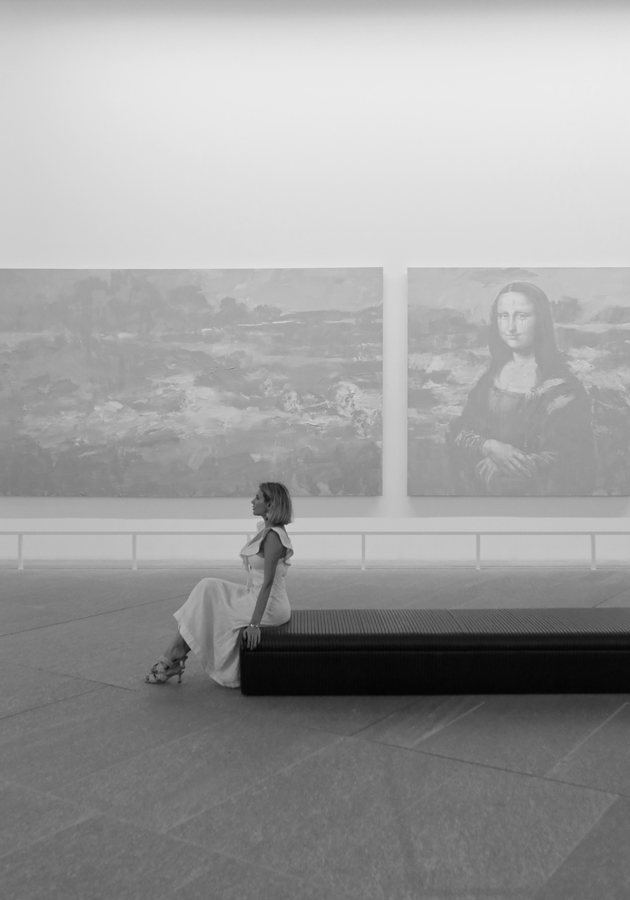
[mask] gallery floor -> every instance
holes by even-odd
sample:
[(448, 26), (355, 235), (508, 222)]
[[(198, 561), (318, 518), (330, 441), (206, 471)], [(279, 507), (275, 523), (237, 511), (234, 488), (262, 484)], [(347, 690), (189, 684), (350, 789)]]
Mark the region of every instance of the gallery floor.
[[(21, 572), (0, 569), (0, 799), (0, 878), (3, 899), (128, 900), (452, 900), (619, 900), (630, 897), (630, 675), (628, 695), (248, 698), (213, 684), (191, 658), (182, 685), (147, 686), (142, 679), (174, 631), (172, 615), (196, 581), (208, 573), (239, 582), (243, 570), (35, 568)], [(294, 608), (341, 606), (630, 606), (630, 570), (538, 569), (397, 569), (294, 568), (287, 579)]]

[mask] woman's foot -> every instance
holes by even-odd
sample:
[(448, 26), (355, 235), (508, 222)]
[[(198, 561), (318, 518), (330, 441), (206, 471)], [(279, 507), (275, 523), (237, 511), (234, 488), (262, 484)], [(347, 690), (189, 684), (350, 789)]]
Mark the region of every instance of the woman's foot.
[(185, 668), (185, 664), (190, 648), (178, 631), (175, 637), (161, 658), (151, 668), (150, 673), (145, 679), (146, 682), (154, 684), (159, 683), (164, 683), (174, 676), (179, 675), (178, 683), (181, 683), (181, 676)]
[(173, 660), (163, 656), (151, 669), (150, 674), (146, 676), (145, 681), (151, 684), (160, 684), (165, 683), (174, 676), (178, 676), (178, 683), (181, 683), (181, 678), (185, 668), (185, 659)]

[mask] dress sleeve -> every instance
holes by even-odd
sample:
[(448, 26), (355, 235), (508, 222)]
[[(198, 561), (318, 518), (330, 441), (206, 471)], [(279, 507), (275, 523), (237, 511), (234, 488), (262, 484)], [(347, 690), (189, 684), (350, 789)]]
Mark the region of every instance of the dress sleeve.
[(266, 536), (270, 531), (274, 531), (278, 536), (282, 544), (286, 551), (284, 558), (285, 565), (290, 565), (289, 559), (294, 555), (293, 546), (285, 530), (279, 526), (274, 526), (270, 528), (266, 528), (260, 536), (260, 542), (258, 545), (258, 549), (260, 548)]
[(475, 471), (476, 467), (484, 458), (482, 449), (485, 441), (489, 436), (487, 429), (487, 403), (489, 378), (486, 372), (470, 391), (460, 415), (452, 421), (447, 433), (446, 441), (450, 474), (451, 492), (456, 495), (477, 495), (480, 491), (479, 482)]
[(572, 377), (542, 393), (541, 400), (537, 452), (550, 460), (547, 466), (547, 490), (549, 494), (584, 496), (593, 492), (595, 477), (595, 455), (590, 400), (581, 384)]
[(476, 462), (482, 458), (482, 445), (489, 436), (487, 419), (488, 413), (487, 399), (490, 382), (489, 375), (486, 371), (470, 391), (461, 414), (451, 425), (449, 431), (449, 441), (454, 448)]

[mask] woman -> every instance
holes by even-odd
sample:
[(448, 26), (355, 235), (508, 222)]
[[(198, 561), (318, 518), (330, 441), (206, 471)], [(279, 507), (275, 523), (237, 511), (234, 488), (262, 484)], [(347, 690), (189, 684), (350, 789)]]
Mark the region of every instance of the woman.
[(194, 587), (187, 601), (174, 615), (179, 624), (178, 633), (145, 680), (152, 684), (164, 683), (176, 674), (180, 682), (188, 653), (192, 648), (209, 676), (223, 686), (235, 688), (240, 687), (239, 658), (239, 643), (242, 634), (248, 649), (255, 649), (261, 641), (261, 626), (283, 624), (290, 619), (290, 608), (284, 582), (293, 548), (284, 526), (292, 520), (292, 505), (288, 490), (281, 483), (269, 482), (260, 485), (252, 504), (252, 514), (264, 518), (257, 533), (239, 552), (249, 575), (246, 587), (216, 578), (205, 578)]
[(489, 328), (490, 366), (470, 392), (465, 408), (450, 430), (451, 458), (460, 492), (479, 495), (583, 495), (592, 493), (594, 476), (594, 453), (589, 400), (579, 380), (570, 373), (557, 347), (549, 300), (541, 288), (526, 282), (514, 282), (503, 287), (495, 299), (491, 312)]

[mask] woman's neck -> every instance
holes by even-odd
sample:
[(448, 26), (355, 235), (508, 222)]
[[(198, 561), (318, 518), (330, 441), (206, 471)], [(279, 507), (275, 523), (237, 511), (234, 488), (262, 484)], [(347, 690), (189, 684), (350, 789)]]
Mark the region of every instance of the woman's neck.
[(518, 367), (523, 367), (532, 366), (536, 365), (536, 361), (535, 354), (522, 354), (513, 352), (512, 356), (512, 360), (514, 364)]

